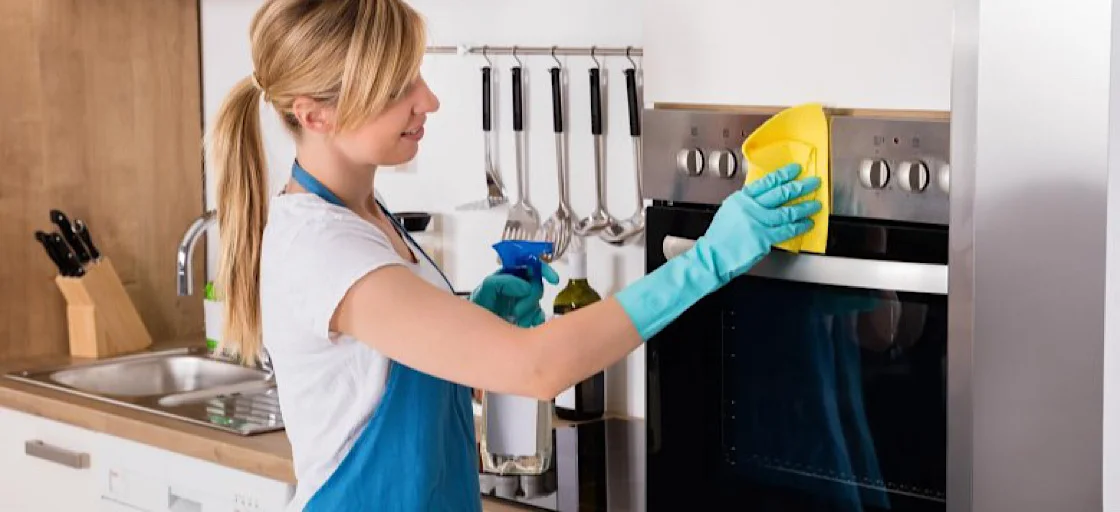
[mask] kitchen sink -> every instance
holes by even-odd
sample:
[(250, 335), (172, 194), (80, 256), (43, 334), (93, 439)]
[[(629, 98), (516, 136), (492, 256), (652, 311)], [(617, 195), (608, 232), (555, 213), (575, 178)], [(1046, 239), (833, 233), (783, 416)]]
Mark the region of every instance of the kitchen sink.
[(209, 356), (203, 348), (193, 347), (135, 354), (88, 362), (31, 369), (9, 373), (5, 377), (102, 401), (153, 413), (244, 435), (283, 430), (274, 381), (271, 373), (263, 369), (249, 367)]
[(160, 357), (144, 357), (136, 359), (128, 359), (66, 369), (50, 372), (47, 376), (50, 380), (69, 387), (92, 393), (132, 397), (174, 394), (246, 382), (267, 380), (268, 376), (266, 372), (213, 359), (184, 354), (172, 354)]

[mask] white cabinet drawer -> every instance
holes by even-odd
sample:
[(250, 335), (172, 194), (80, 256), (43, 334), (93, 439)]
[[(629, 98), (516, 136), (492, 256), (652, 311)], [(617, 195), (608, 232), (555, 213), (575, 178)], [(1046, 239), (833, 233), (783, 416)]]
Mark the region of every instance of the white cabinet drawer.
[[(294, 490), (292, 485), (148, 445), (0, 407), (0, 511), (41, 512), (119, 512), (167, 512), (187, 510), (201, 512), (282, 512)], [(35, 443), (28, 455), (26, 442)]]
[(76, 511), (95, 510), (98, 497), (96, 474), (100, 463), (99, 435), (93, 432), (28, 414), (0, 408), (0, 510), (17, 510), (29, 512), (71, 510)]

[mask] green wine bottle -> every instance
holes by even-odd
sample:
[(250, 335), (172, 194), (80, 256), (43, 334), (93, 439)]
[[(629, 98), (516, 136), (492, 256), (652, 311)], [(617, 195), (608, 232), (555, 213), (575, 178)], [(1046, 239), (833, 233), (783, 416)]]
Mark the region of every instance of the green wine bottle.
[[(603, 416), (605, 409), (605, 378), (603, 372), (599, 372), (566, 390), (555, 398), (555, 414), (562, 419), (570, 421), (584, 421), (597, 419)], [(586, 254), (581, 240), (573, 240), (568, 257), (570, 275), (565, 287), (558, 294), (553, 303), (553, 315), (563, 315), (602, 300), (600, 294), (590, 286), (586, 271)]]

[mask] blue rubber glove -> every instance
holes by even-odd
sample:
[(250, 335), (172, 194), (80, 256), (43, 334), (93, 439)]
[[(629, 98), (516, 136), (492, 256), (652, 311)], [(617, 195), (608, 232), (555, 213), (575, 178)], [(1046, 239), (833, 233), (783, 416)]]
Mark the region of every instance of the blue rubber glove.
[(542, 262), (541, 268), (543, 274), (540, 278), (525, 280), (514, 275), (497, 272), (486, 277), (472, 293), (470, 301), (521, 327), (531, 327), (543, 323), (545, 319), (544, 313), (540, 306), (540, 302), (543, 296), (543, 280), (555, 285), (559, 283), (559, 276), (551, 266)]
[(695, 303), (745, 272), (770, 252), (771, 246), (807, 232), (813, 225), (809, 217), (821, 209), (821, 204), (815, 199), (784, 207), (789, 202), (814, 191), (820, 186), (820, 179), (815, 177), (794, 181), (801, 170), (798, 164), (790, 164), (748, 185), (725, 200), (715, 215), (708, 229), (691, 248), (618, 292), (615, 296), (631, 319), (644, 341), (657, 333)]

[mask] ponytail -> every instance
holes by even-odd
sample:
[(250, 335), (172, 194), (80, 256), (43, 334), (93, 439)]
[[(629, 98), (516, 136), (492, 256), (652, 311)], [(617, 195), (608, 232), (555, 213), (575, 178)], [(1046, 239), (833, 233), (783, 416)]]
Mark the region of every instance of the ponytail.
[(210, 139), (211, 151), (210, 160), (219, 177), (217, 192), (217, 220), (220, 237), (220, 259), (216, 285), (223, 299), (225, 316), (222, 346), (239, 355), (243, 364), (255, 364), (262, 346), (259, 282), (262, 238), (267, 215), (267, 166), (262, 141), (259, 111), (262, 92), (250, 76), (236, 84), (220, 108)]
[(245, 364), (254, 364), (261, 354), (262, 342), (259, 282), (263, 232), (266, 220), (268, 193), (266, 163), (261, 134), (260, 112), (262, 95), (297, 141), (302, 127), (291, 111), (297, 98), (304, 97), (338, 108), (338, 128), (351, 128), (379, 112), (418, 76), (426, 43), (422, 17), (403, 0), (341, 0), (329, 2), (311, 2), (304, 0), (266, 0), (254, 16), (250, 27), (252, 74), (237, 83), (225, 99), (209, 135), (209, 169), (219, 176), (217, 191), (217, 217), (221, 238), (216, 287), (224, 302), (223, 349), (231, 349)]

